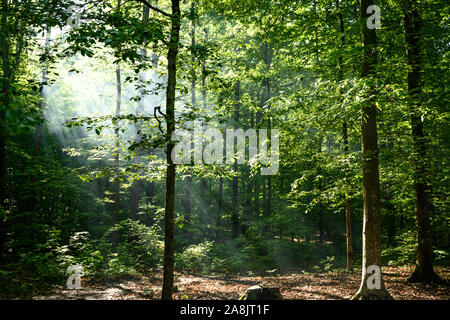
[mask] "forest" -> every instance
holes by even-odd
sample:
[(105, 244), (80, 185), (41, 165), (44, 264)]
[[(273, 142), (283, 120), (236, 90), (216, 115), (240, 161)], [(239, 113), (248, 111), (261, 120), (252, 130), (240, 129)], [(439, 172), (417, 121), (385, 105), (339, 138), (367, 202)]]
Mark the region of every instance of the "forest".
[(188, 300), (330, 300), (449, 300), (450, 256), (450, 169), (449, 82), (450, 60), (450, 2), (442, 0), (11, 0), (0, 0), (0, 299)]

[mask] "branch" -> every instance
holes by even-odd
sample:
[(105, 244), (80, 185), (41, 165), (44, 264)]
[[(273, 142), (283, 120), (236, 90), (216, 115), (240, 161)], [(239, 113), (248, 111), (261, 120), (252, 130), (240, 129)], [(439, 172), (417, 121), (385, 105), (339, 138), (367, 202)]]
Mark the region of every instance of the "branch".
[(164, 132), (161, 127), (161, 122), (158, 118), (157, 113), (158, 111), (166, 120), (166, 116), (165, 114), (161, 112), (160, 107), (160, 106), (154, 108), (154, 117), (158, 123), (158, 127), (161, 133), (165, 133)]
[(144, 0), (134, 0), (141, 3), (145, 5), (149, 8), (155, 11), (168, 17), (172, 18), (172, 14), (170, 14), (158, 8), (151, 5), (148, 1)]

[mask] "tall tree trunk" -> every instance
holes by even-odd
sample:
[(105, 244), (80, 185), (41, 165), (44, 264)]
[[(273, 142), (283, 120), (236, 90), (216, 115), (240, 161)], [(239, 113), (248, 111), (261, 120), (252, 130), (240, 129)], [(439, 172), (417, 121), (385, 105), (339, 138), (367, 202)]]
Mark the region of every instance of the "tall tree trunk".
[(174, 262), (174, 207), (175, 185), (176, 167), (172, 159), (171, 154), (174, 147), (174, 142), (170, 140), (175, 128), (175, 102), (176, 84), (177, 58), (179, 43), (181, 21), (180, 0), (171, 0), (172, 11), (171, 16), (171, 29), (167, 60), (168, 62), (168, 78), (166, 98), (166, 103), (167, 147), (166, 154), (167, 162), (166, 183), (165, 206), (164, 229), (165, 233), (164, 244), (164, 257), (162, 297), (163, 300), (172, 300), (173, 284)]
[[(270, 103), (271, 95), (271, 86), (270, 77), (265, 78), (266, 92), (266, 97), (265, 102), (267, 110), (267, 126), (269, 143), (270, 143), (271, 133), (271, 119), (270, 115), (271, 107)], [(268, 217), (272, 216), (271, 215), (272, 209), (272, 191), (271, 176), (266, 176), (267, 186), (267, 191), (266, 212)], [(273, 58), (273, 49), (266, 42), (264, 45), (264, 61), (266, 65), (268, 71), (270, 71), (271, 65)], [(270, 148), (270, 146), (267, 147)]]
[(220, 227), (221, 225), (221, 219), (223, 208), (223, 177), (220, 177), (219, 180), (219, 184), (218, 201), (217, 214), (216, 223), (216, 227)]
[[(114, 190), (114, 202), (112, 220), (114, 227), (118, 221), (119, 212), (120, 204), (119, 206), (120, 196), (120, 180), (119, 175), (120, 171), (119, 162), (120, 158), (119, 153), (120, 144), (119, 135), (119, 122), (117, 118), (114, 125), (115, 131), (115, 139), (114, 162), (114, 180), (113, 184)], [(120, 116), (121, 104), (122, 86), (121, 81), (121, 74), (120, 65), (118, 65), (116, 69), (116, 107), (115, 116), (118, 117)], [(117, 233), (115, 230), (112, 234), (112, 239), (113, 245), (117, 245)], [(117, 7), (117, 11), (120, 12), (121, 8), (121, 1), (119, 0)]]
[[(130, 218), (133, 220), (138, 220), (138, 215), (137, 217), (138, 212), (140, 196), (140, 185), (139, 181), (133, 181), (130, 192)], [(136, 114), (138, 116), (142, 114), (144, 110), (144, 105), (143, 101), (144, 97), (144, 90), (140, 89), (139, 95), (140, 101), (139, 99)], [(149, 7), (144, 4), (142, 10), (142, 21), (144, 22), (149, 19)], [(147, 51), (144, 47), (139, 50), (140, 54), (143, 58), (147, 58)], [(143, 83), (145, 80), (145, 75), (141, 72), (139, 76), (141, 82)], [(137, 133), (135, 140), (137, 142), (141, 141), (141, 136)], [(138, 121), (135, 126), (138, 132), (141, 126)]]
[(319, 206), (319, 242), (322, 243), (323, 243), (324, 239), (324, 231), (323, 214), (322, 209), (320, 205)]
[[(35, 131), (33, 144), (34, 142), (32, 156), (33, 154), (33, 170), (30, 170), (30, 183), (29, 185), (31, 189), (18, 205), (18, 209), (25, 212), (31, 212), (36, 211), (37, 207), (39, 204), (39, 194), (36, 190), (36, 182), (38, 178), (39, 168), (39, 157), (41, 149), (42, 137), (43, 131), (44, 121), (37, 123)], [(44, 91), (46, 86), (48, 70), (45, 61), (42, 66), (42, 74), (41, 83), (39, 89), (40, 93), (39, 106), (39, 111), (42, 115), (45, 107), (45, 102)], [(47, 55), (49, 51), (50, 41), (50, 30), (48, 27), (45, 31), (45, 38), (44, 51)], [(51, 222), (50, 217), (48, 217), (49, 224)]]
[[(348, 156), (349, 156), (348, 128), (347, 121), (344, 121), (342, 127), (342, 135), (344, 147), (345, 167), (345, 174), (346, 176), (345, 181), (347, 189), (345, 192), (345, 213), (346, 235), (347, 270), (352, 271), (353, 269), (353, 265), (354, 261), (353, 254), (352, 235), (351, 218), (351, 198), (349, 194), (350, 188), (350, 169)], [(336, 0), (336, 5), (338, 12), (340, 31), (341, 38), (340, 39), (340, 46), (341, 52), (339, 58), (339, 67), (338, 80), (342, 81), (344, 77), (343, 74), (343, 59), (342, 55), (345, 44), (345, 31), (343, 15), (340, 5), (339, 0)], [(340, 94), (340, 102), (342, 105), (343, 99), (342, 97), (343, 93), (343, 89), (341, 89)]]
[[(145, 194), (147, 198), (147, 202), (148, 201), (152, 204), (154, 204), (156, 191), (155, 190), (155, 184), (152, 182), (150, 182), (147, 186), (145, 190)], [(153, 215), (152, 215), (148, 218), (147, 223), (147, 224), (151, 226), (154, 225), (155, 221), (155, 219)]]
[[(232, 214), (231, 218), (232, 222), (232, 238), (236, 238), (239, 233), (239, 220), (238, 197), (238, 179), (237, 175), (233, 176), (232, 183)], [(239, 124), (240, 104), (240, 80), (235, 85), (235, 95), (234, 118), (234, 128), (237, 129)], [(237, 160), (235, 159), (233, 166), (233, 170), (236, 175), (238, 170)]]
[[(34, 138), (34, 146), (33, 153), (34, 157), (38, 157), (40, 153), (43, 128), (43, 123), (39, 123), (36, 127), (36, 130)], [(44, 66), (42, 69), (42, 83), (40, 87), (40, 95), (39, 108), (40, 112), (43, 112), (45, 105), (45, 101), (44, 92), (47, 80), (47, 67)], [(49, 27), (46, 31), (45, 49), (45, 53), (48, 53), (50, 44), (50, 30)]]
[[(350, 191), (346, 191), (345, 198), (345, 213), (346, 235), (346, 242), (347, 264), (347, 269), (351, 272), (353, 269), (354, 259), (353, 252), (352, 235), (351, 212), (351, 199), (348, 193)], [(348, 144), (348, 134), (347, 123), (343, 122), (343, 127), (344, 154), (346, 159), (346, 184), (348, 189), (350, 189), (349, 165), (348, 160), (349, 149)]]
[[(113, 222), (113, 226), (117, 225), (119, 213), (120, 204), (119, 206), (120, 196), (120, 176), (119, 178), (120, 170), (120, 162), (119, 150), (120, 146), (119, 133), (119, 122), (116, 118), (115, 127), (115, 140), (114, 163), (114, 192), (114, 197)], [(117, 91), (117, 99), (115, 116), (118, 117), (120, 116), (121, 102), (121, 74), (120, 67), (117, 67), (116, 71)], [(117, 242), (117, 233), (113, 231), (112, 236), (113, 243), (116, 244)]]
[[(368, 17), (367, 8), (373, 4), (372, 0), (360, 0), (360, 12), (362, 23), (363, 52), (361, 77), (368, 81), (371, 88), (367, 94), (367, 100), (362, 107), (362, 123), (361, 132), (362, 136), (363, 178), (363, 206), (364, 210), (363, 231), (363, 246), (362, 279), (360, 287), (353, 299), (393, 299), (385, 288), (381, 273), (381, 208), (378, 153), (377, 124), (377, 109), (374, 97), (374, 86), (373, 79), (375, 76), (375, 70), (377, 62), (377, 38), (375, 29), (368, 29), (366, 23)], [(369, 266), (375, 266), (379, 268), (379, 286), (372, 283), (368, 287), (368, 283), (374, 275), (368, 272)]]
[(252, 186), (252, 180), (250, 175), (249, 173), (248, 179), (244, 180), (243, 181), (243, 190), (245, 187), (245, 193), (244, 197), (245, 199), (243, 211), (243, 219), (242, 219), (245, 224), (248, 225), (248, 222), (252, 220), (251, 215), (252, 214), (251, 210), (251, 206)]
[[(208, 191), (206, 178), (201, 178), (200, 188), (201, 198), (202, 207), (201, 208), (202, 219), (206, 225), (209, 225), (209, 222), (207, 218), (208, 213), (207, 211), (208, 205), (208, 201), (206, 197), (205, 199), (206, 193), (210, 191)], [(206, 81), (206, 75), (207, 77), (206, 68), (206, 64), (205, 59), (203, 59), (202, 64), (202, 79), (201, 77), (202, 85), (202, 95), (203, 109), (205, 113), (207, 109), (207, 104)], [(208, 33), (205, 27), (204, 32), (205, 34), (204, 43), (206, 43), (208, 39)]]
[[(155, 70), (156, 69), (158, 68), (159, 62), (160, 57), (156, 54), (157, 44), (154, 44), (152, 55), (152, 66)], [(158, 7), (158, 0), (153, 0), (154, 6), (157, 7)]]
[(200, 198), (199, 217), (199, 221), (200, 225), (205, 226), (208, 224), (207, 217), (207, 204), (206, 195), (207, 183), (206, 178), (200, 178)]
[[(323, 208), (320, 197), (322, 192), (323, 192), (323, 184), (322, 180), (318, 180), (317, 188), (320, 194), (319, 195), (319, 199), (317, 203), (319, 220), (318, 222), (319, 236), (319, 242), (323, 244), (324, 238), (324, 229), (323, 212)], [(322, 136), (319, 131), (318, 146), (317, 152), (320, 160), (320, 156), (322, 152), (323, 136)], [(317, 166), (317, 174), (318, 176), (322, 176), (322, 169), (320, 161)], [(314, 184), (313, 187), (314, 189)]]
[(410, 116), (411, 128), (414, 150), (413, 160), (414, 166), (414, 179), (415, 209), (417, 225), (417, 232), (418, 238), (416, 267), (415, 270), (409, 279), (412, 282), (441, 282), (442, 280), (435, 272), (433, 267), (432, 248), (432, 233), (430, 219), (432, 208), (429, 191), (429, 186), (427, 178), (426, 155), (426, 140), (424, 132), (423, 116), (420, 111), (422, 87), (421, 71), (422, 65), (422, 58), (420, 50), (421, 32), (421, 28), (422, 22), (418, 7), (419, 3), (415, 0), (407, 0), (404, 15), (404, 26), (405, 40), (407, 48), (406, 53), (409, 68), (408, 77), (408, 88), (410, 99)]
[[(185, 211), (184, 222), (185, 220), (186, 225), (190, 224), (191, 220), (192, 196), (192, 183), (193, 179), (192, 174), (189, 174), (186, 179), (185, 184), (186, 196), (183, 203)], [(196, 82), (195, 63), (196, 61), (194, 53), (192, 52), (191, 60), (192, 64), (191, 71), (192, 71), (191, 80), (191, 104), (193, 108), (196, 106)], [(193, 0), (191, 3), (191, 21), (192, 25), (191, 32), (191, 45), (193, 48), (196, 44), (196, 32), (195, 9), (195, 4)]]
[[(266, 177), (267, 183), (267, 201), (266, 203), (267, 207), (266, 211), (267, 215), (267, 217), (270, 217), (272, 214), (272, 180), (270, 175)], [(270, 143), (270, 138), (271, 122), (270, 117), (269, 115), (268, 122), (268, 137)], [(270, 148), (270, 146), (267, 147)]]
[[(206, 178), (201, 177), (200, 180), (200, 196), (201, 200), (200, 215), (200, 223), (203, 225), (208, 225), (207, 212), (208, 202), (206, 198), (205, 198), (207, 190), (207, 183)], [(206, 71), (205, 60), (202, 60), (202, 76), (201, 81), (202, 89), (202, 93), (203, 111), (205, 112), (207, 107), (206, 84)], [(205, 44), (207, 40), (207, 32), (205, 28), (205, 40)]]
[(139, 183), (138, 181), (133, 181), (133, 182), (130, 193), (130, 219), (134, 220), (138, 220), (139, 199), (140, 192)]

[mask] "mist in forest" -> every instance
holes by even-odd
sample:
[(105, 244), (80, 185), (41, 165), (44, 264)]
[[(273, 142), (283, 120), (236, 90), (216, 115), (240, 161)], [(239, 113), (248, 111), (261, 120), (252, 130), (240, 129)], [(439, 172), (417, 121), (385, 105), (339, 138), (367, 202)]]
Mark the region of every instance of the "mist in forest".
[[(87, 132), (86, 125), (82, 125), (82, 130), (76, 130), (68, 129), (64, 124), (74, 118), (80, 117), (84, 118), (89, 117), (93, 118), (110, 116), (115, 114), (117, 99), (117, 86), (116, 73), (111, 64), (107, 64), (108, 58), (98, 59), (79, 56), (74, 58), (75, 63), (61, 62), (55, 70), (58, 74), (58, 78), (44, 89), (45, 108), (44, 113), (46, 124), (51, 132), (57, 135), (63, 145), (74, 143), (78, 139), (95, 135), (95, 131)], [(137, 115), (138, 111), (147, 116), (153, 115), (154, 107), (163, 105), (164, 99), (164, 92), (158, 92), (159, 95), (149, 94), (142, 97), (140, 101), (130, 100), (141, 95), (133, 83), (126, 83), (124, 80), (127, 75), (127, 70), (121, 74), (122, 86), (121, 115), (133, 114)], [(121, 137), (127, 141), (131, 140), (136, 134), (134, 126), (124, 120), (121, 128), (126, 128), (125, 133), (121, 132)], [(139, 76), (147, 81), (158, 82), (163, 81), (155, 71), (147, 70)], [(104, 131), (99, 138), (95, 139), (96, 143), (111, 141), (107, 137), (112, 135), (114, 130), (110, 128)]]

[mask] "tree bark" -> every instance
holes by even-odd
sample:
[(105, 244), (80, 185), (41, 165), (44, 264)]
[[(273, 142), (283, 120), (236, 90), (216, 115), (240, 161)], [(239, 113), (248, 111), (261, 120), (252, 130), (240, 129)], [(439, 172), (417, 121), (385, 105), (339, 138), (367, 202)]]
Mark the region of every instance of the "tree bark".
[(418, 7), (419, 3), (415, 0), (407, 0), (404, 15), (404, 29), (405, 37), (407, 62), (409, 67), (408, 78), (408, 89), (409, 95), (411, 132), (412, 136), (414, 151), (413, 157), (414, 175), (415, 211), (416, 215), (418, 240), (416, 268), (409, 279), (412, 282), (442, 282), (442, 280), (435, 272), (433, 267), (432, 248), (432, 233), (430, 219), (432, 211), (432, 205), (429, 192), (429, 185), (427, 177), (426, 153), (427, 148), (422, 115), (420, 111), (422, 87), (421, 71), (422, 67), (422, 58), (420, 48), (422, 19)]
[[(354, 261), (353, 254), (352, 235), (351, 218), (351, 199), (347, 191), (345, 193), (345, 213), (346, 235), (347, 270), (352, 271), (353, 269), (353, 265)], [(348, 130), (348, 124), (344, 120), (342, 128), (342, 134), (344, 147), (345, 167), (345, 172), (346, 176), (345, 180), (347, 190), (350, 190), (350, 183), (349, 179), (350, 169), (348, 157), (349, 153)], [(343, 14), (341, 10), (339, 0), (336, 0), (336, 5), (338, 12), (340, 31), (341, 38), (340, 39), (340, 49), (343, 50), (345, 43), (345, 28), (344, 23)], [(339, 57), (338, 76), (338, 80), (341, 81), (343, 80), (343, 62), (342, 51)], [(343, 100), (342, 96), (344, 91), (341, 88), (340, 93), (340, 103), (342, 104)]]
[(368, 29), (366, 25), (366, 21), (370, 14), (367, 14), (367, 8), (373, 4), (372, 0), (360, 0), (360, 12), (362, 23), (363, 52), (361, 77), (368, 81), (370, 88), (367, 94), (367, 100), (362, 107), (362, 121), (361, 132), (362, 136), (363, 178), (363, 206), (364, 210), (363, 227), (363, 246), (362, 279), (360, 287), (353, 299), (392, 299), (389, 293), (386, 289), (380, 272), (380, 288), (369, 288), (368, 283), (368, 279), (371, 275), (367, 272), (367, 268), (372, 265), (381, 268), (381, 208), (378, 154), (377, 121), (377, 109), (374, 98), (374, 88), (373, 79), (376, 73), (377, 55), (377, 38), (375, 29)]
[(168, 64), (168, 78), (166, 98), (166, 104), (167, 146), (166, 155), (167, 161), (166, 184), (165, 206), (164, 229), (165, 234), (164, 243), (164, 257), (162, 297), (163, 300), (172, 300), (173, 284), (174, 262), (174, 207), (175, 185), (176, 167), (172, 160), (171, 154), (174, 147), (174, 143), (170, 138), (175, 129), (175, 102), (176, 84), (177, 58), (179, 43), (181, 21), (180, 0), (171, 0), (172, 11), (171, 16), (171, 26), (170, 39), (167, 58)]

